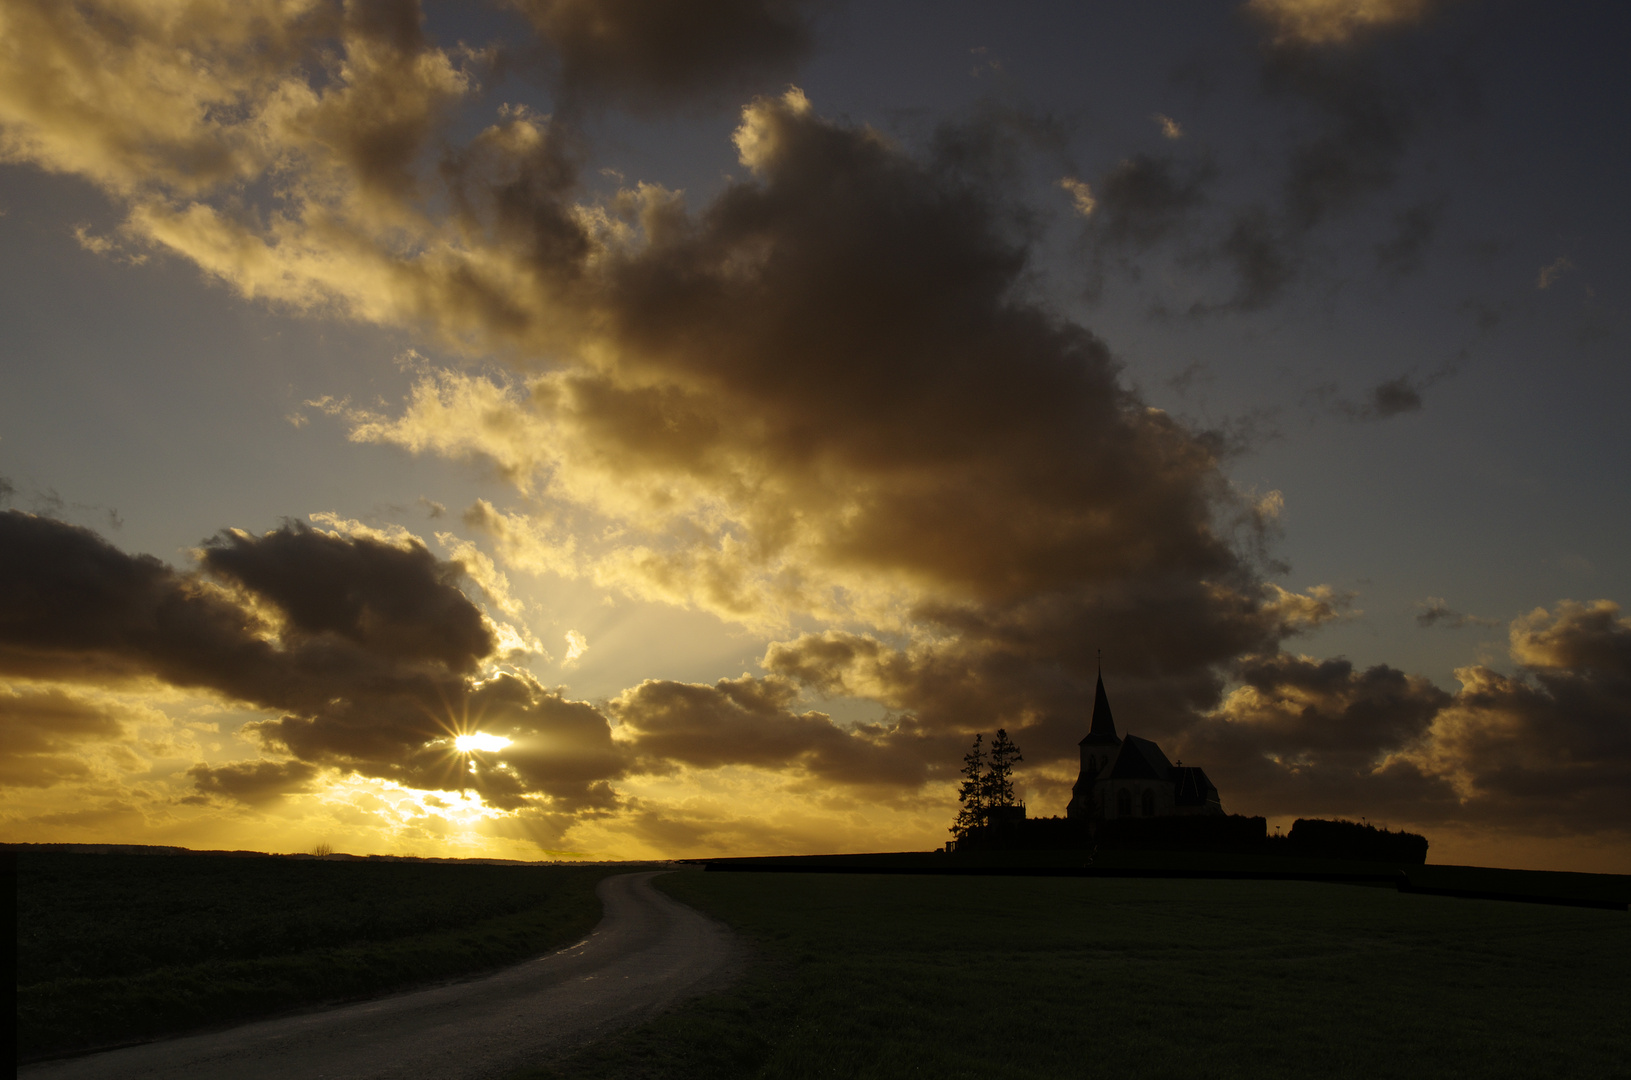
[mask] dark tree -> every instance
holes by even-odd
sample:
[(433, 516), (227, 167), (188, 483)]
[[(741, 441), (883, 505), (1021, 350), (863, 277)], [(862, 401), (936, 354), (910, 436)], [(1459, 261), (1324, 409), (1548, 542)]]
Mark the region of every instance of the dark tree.
[(986, 789), (988, 784), (983, 732), (976, 735), (972, 748), (965, 754), (961, 774), (964, 778), (959, 791), (960, 808), (954, 825), (950, 830), (958, 841), (966, 838), (970, 831), (984, 825), (987, 817)]
[(1009, 737), (1004, 729), (999, 729), (990, 747), (990, 765), (985, 781), (985, 801), (987, 807), (1011, 807), (1016, 803), (1012, 780), (1013, 765), (1023, 760), (1020, 749)]

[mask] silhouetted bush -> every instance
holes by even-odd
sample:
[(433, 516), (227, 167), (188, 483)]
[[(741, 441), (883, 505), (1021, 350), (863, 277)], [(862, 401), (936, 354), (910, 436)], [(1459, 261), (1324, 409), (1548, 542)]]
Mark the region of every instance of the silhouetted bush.
[(957, 845), (957, 850), (1089, 850), (1093, 848), (1186, 851), (1257, 852), (1265, 841), (1266, 819), (1236, 815), (1218, 815), (1120, 819), (1099, 822), (1061, 817), (1026, 818), (1016, 815), (1006, 819), (994, 818), (988, 824), (969, 831)]
[(1042, 818), (1026, 818), (1022, 807), (1013, 807), (990, 813), (985, 824), (968, 830), (955, 844), (957, 851), (988, 850), (1063, 850), (1092, 848), (1093, 842), (1085, 822), (1060, 817)]
[(1330, 858), (1358, 859), (1424, 865), (1429, 844), (1426, 836), (1402, 831), (1394, 832), (1367, 824), (1344, 820), (1300, 819), (1295, 821), (1287, 839), (1286, 846), (1292, 854)]
[(1216, 815), (1113, 819), (1097, 823), (1095, 841), (1101, 848), (1191, 851), (1256, 852), (1263, 843), (1266, 835), (1266, 818), (1232, 815)]
[(1099, 822), (1061, 817), (1025, 818), (1021, 808), (1016, 807), (967, 833), (956, 845), (957, 851), (992, 850), (1137, 850), (1211, 852), (1372, 861), (1411, 865), (1424, 864), (1429, 842), (1421, 835), (1343, 820), (1297, 819), (1288, 836), (1269, 836), (1265, 818), (1239, 815), (1208, 815), (1113, 819)]

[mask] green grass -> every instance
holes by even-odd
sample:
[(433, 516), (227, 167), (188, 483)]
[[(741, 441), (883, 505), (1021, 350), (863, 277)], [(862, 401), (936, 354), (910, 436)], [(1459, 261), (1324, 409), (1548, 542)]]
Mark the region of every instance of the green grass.
[(539, 1080), (767, 1077), (1169, 1077), (1179, 1080), (1236, 1077), (1624, 1077), (1631, 1048), (1631, 920), (1627, 913), (1402, 894), (1387, 888), (1291, 882), (686, 873), (658, 878), (660, 887), (731, 924), (757, 945), (758, 960), (742, 982), (531, 1075)]
[(360, 997), (496, 967), (570, 943), (588, 933), (601, 916), (594, 889), (600, 878), (629, 867), (551, 867), (184, 856), (25, 853), (18, 856), (18, 1054), (22, 1058), (172, 1033), (329, 1001)]

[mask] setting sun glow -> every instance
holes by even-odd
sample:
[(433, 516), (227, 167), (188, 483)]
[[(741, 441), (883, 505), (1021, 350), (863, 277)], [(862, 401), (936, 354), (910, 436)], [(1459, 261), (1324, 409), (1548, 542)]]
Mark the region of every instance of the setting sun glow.
[(472, 733), (455, 737), (455, 747), (461, 753), (469, 753), (475, 751), (484, 751), (489, 752), (501, 750), (511, 744), (511, 740), (505, 737), (483, 733)]

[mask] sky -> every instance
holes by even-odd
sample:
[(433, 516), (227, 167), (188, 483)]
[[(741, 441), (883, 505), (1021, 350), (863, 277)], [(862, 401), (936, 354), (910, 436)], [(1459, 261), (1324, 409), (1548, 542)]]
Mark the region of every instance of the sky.
[(759, 0), (350, 0), (0, 0), (0, 839), (540, 859), (928, 849), (948, 838), (962, 753), (976, 734), (1006, 729), (1024, 752), (1015, 783), (1032, 816), (1063, 814), (1101, 669), (1119, 726), (1208, 771), (1228, 811), (1268, 818), (1343, 817), (1425, 833), (1433, 862), (1631, 872), (1631, 471), (1630, 258), (1627, 14), (1610, 5), (1457, 0), (1174, 0), (1106, 3)]

